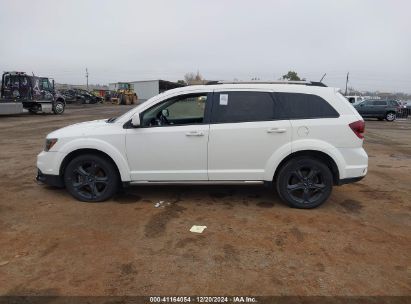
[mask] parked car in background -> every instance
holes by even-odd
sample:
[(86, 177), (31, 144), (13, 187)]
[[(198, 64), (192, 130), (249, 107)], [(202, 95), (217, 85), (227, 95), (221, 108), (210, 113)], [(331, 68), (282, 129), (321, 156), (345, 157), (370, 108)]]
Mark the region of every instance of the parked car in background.
[(353, 96), (345, 96), (352, 105), (354, 105), (354, 106), (359, 104), (365, 100), (364, 97), (360, 96), (356, 96), (357, 95)]
[(68, 103), (91, 104), (100, 103), (104, 101), (104, 98), (95, 95), (91, 93), (86, 90), (80, 89), (68, 89), (66, 90), (60, 90), (61, 93), (65, 96), (67, 104)]
[(393, 100), (366, 100), (361, 103), (355, 106), (355, 107), (360, 115), (365, 118), (377, 118), (379, 121), (384, 119), (388, 121), (394, 121), (396, 118), (399, 111), (401, 107), (397, 101)]

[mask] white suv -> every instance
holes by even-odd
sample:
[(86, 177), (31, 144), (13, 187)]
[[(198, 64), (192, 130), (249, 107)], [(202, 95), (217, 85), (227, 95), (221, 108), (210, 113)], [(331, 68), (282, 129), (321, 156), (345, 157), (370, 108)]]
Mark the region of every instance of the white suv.
[(175, 183), (229, 184), (234, 183), (265, 183), (275, 186), (280, 197), (292, 207), (303, 208), (314, 208), (327, 200), (334, 185), (339, 185), (360, 180), (367, 173), (368, 157), (363, 148), (364, 120), (337, 89), (308, 82), (296, 83), (225, 83), (186, 87), (170, 90), (156, 96), (117, 118), (80, 123), (63, 128), (48, 134), (45, 150), (38, 155), (38, 180), (49, 185), (64, 186), (77, 200), (95, 202), (107, 200), (124, 184)]

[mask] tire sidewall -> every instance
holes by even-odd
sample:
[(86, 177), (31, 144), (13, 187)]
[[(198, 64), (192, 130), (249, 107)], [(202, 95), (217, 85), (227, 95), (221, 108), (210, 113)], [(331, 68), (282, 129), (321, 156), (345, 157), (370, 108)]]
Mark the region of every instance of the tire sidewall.
[[(394, 121), (396, 118), (396, 117), (395, 113), (391, 112), (389, 112), (388, 114), (387, 112), (385, 119), (390, 122)], [(393, 115), (393, 119), (389, 119), (388, 117), (390, 117), (388, 116), (392, 114)]]
[[(323, 204), (329, 197), (332, 191), (333, 183), (333, 177), (330, 169), (320, 160), (314, 158), (308, 157), (299, 157), (289, 161), (281, 168), (276, 181), (276, 185), (277, 191), (281, 199), (287, 203), (290, 206), (294, 208), (306, 209), (310, 209), (315, 208)], [(288, 193), (287, 189), (288, 181), (290, 177), (292, 172), (302, 166), (309, 166), (314, 168), (320, 171), (324, 179), (324, 183), (326, 184), (326, 187), (324, 195), (316, 201), (312, 203), (301, 203), (297, 201)]]
[[(69, 162), (64, 171), (64, 183), (67, 190), (72, 196), (78, 200), (85, 202), (101, 202), (106, 200), (110, 198), (117, 192), (120, 179), (117, 171), (113, 163), (109, 160), (105, 158), (98, 155), (88, 154), (78, 156)], [(101, 196), (97, 198), (91, 199), (87, 199), (82, 196), (76, 191), (72, 185), (72, 173), (74, 169), (78, 167), (82, 162), (91, 160), (96, 162), (100, 167), (104, 169), (109, 179), (109, 183)]]
[[(53, 112), (58, 115), (59, 115), (63, 114), (65, 109), (65, 105), (64, 102), (60, 101), (56, 101), (53, 108)], [(63, 110), (59, 111), (57, 109), (57, 105), (61, 104), (59, 105), (61, 105), (62, 109)]]

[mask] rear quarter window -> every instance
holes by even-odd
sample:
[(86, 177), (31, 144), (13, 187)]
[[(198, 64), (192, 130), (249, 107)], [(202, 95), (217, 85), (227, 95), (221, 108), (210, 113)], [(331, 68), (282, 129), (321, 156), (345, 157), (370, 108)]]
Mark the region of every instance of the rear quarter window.
[(339, 117), (339, 113), (325, 100), (319, 96), (311, 94), (295, 93), (286, 93), (278, 92), (273, 94), (276, 100), (281, 106), (284, 112), (285, 118), (292, 119), (304, 119), (327, 118), (335, 118)]

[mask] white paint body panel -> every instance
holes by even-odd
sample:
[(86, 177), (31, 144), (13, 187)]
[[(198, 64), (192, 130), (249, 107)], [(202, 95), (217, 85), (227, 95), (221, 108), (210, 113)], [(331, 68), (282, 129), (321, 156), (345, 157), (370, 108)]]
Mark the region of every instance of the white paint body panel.
[[(279, 121), (249, 122), (240, 123), (218, 124), (212, 124), (210, 127), (210, 132), (208, 148), (208, 172), (210, 180), (264, 180), (270, 158), (274, 155), (287, 155), (291, 153), (291, 125), (289, 120), (281, 120)], [(275, 132), (277, 129), (279, 133)]]
[[(131, 172), (131, 179), (135, 181), (144, 180), (150, 181), (203, 180), (208, 180), (207, 171), (207, 146), (209, 130), (209, 125), (188, 125), (186, 126), (162, 127), (144, 128), (128, 129), (127, 134), (126, 151)], [(202, 135), (196, 137), (195, 132)]]

